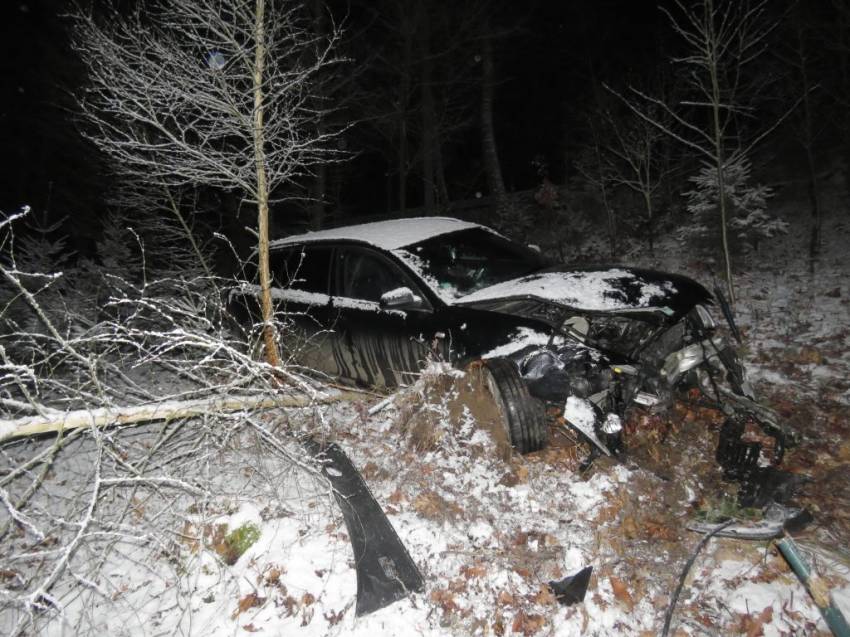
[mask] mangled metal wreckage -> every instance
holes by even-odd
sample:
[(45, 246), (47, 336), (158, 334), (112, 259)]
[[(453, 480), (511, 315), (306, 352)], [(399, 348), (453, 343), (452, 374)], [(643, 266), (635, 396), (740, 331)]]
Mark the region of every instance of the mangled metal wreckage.
[[(717, 457), (727, 476), (751, 485), (747, 505), (765, 505), (775, 497), (775, 488), (759, 491), (758, 484), (776, 479), (785, 448), (796, 441), (772, 411), (757, 402), (735, 348), (715, 322), (711, 310), (724, 317), (732, 335), (741, 339), (730, 311), (718, 289), (713, 296), (705, 287), (685, 276), (629, 267), (573, 268), (547, 263), (537, 251), (509, 240), (486, 227), (456, 219), (429, 217), (370, 223), (288, 237), (271, 243), (274, 294), (287, 325), (282, 343), (290, 358), (312, 371), (357, 384), (388, 389), (414, 381), (427, 361), (444, 361), (459, 369), (479, 369), (497, 403), (513, 447), (521, 453), (537, 451), (547, 444), (547, 407), (558, 407), (567, 422), (591, 443), (590, 462), (597, 455), (624, 452), (622, 423), (629, 409), (665, 410), (683, 390), (699, 389), (705, 398), (728, 416), (719, 436)], [(422, 586), (422, 579), (367, 487), (337, 447), (331, 454), (349, 477), (336, 488), (341, 494), (346, 486), (358, 497), (340, 502), (350, 528), (373, 529), (352, 535), (358, 557), (358, 613), (370, 611)], [(257, 286), (246, 285), (234, 299), (236, 308), (256, 309)], [(583, 571), (567, 584), (573, 588), (563, 599), (582, 599), (588, 577)], [(749, 423), (759, 426), (763, 434), (761, 443), (743, 437)], [(368, 544), (371, 536), (381, 536), (383, 549)], [(350, 503), (364, 501), (357, 511)]]
[[(519, 330), (513, 348), (502, 347), (498, 353), (514, 362), (531, 395), (545, 403), (563, 406), (565, 421), (577, 429), (603, 454), (622, 451), (622, 417), (633, 404), (654, 412), (666, 410), (683, 390), (698, 388), (704, 397), (731, 419), (718, 457), (730, 465), (779, 464), (786, 446), (795, 442), (792, 433), (782, 426), (775, 413), (758, 403), (734, 345), (722, 334), (707, 307), (714, 305), (721, 307), (733, 334), (738, 332), (722, 294), (713, 297), (704, 287), (686, 277), (630, 268), (616, 268), (600, 270), (558, 270), (529, 275), (510, 284), (511, 294), (505, 299), (498, 285), (461, 302), (480, 308), (536, 318), (548, 326), (548, 339), (541, 345), (540, 331)], [(741, 434), (746, 420), (758, 424), (774, 442), (767, 450), (731, 439), (731, 429)], [(552, 290), (565, 290), (577, 285), (600, 295), (579, 307), (575, 299)]]
[[(284, 345), (292, 358), (312, 370), (365, 386), (391, 388), (414, 381), (428, 360), (443, 360), (460, 369), (481, 361), (503, 412), (513, 446), (522, 453), (538, 450), (547, 443), (546, 405), (563, 409), (565, 420), (590, 441), (599, 453), (615, 453), (622, 449), (622, 418), (632, 405), (659, 412), (670, 405), (681, 390), (696, 387), (731, 419), (721, 441), (720, 458), (730, 466), (777, 465), (793, 437), (772, 412), (757, 403), (734, 346), (722, 335), (708, 308), (725, 317), (732, 334), (739, 336), (725, 301), (686, 276), (625, 267), (575, 269), (546, 262), (537, 251), (509, 240), (484, 226), (451, 218), (425, 217), (362, 224), (289, 237), (271, 243), (274, 294), (288, 323)], [(739, 439), (747, 421), (757, 423), (774, 443), (759, 447)], [(244, 286), (241, 292), (256, 295), (256, 286)]]

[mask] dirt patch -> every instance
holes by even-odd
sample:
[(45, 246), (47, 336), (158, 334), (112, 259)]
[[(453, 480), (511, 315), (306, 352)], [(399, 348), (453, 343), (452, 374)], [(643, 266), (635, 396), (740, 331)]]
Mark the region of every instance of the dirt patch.
[(495, 456), (507, 462), (511, 460), (512, 450), (508, 434), (495, 400), (488, 390), (479, 366), (472, 366), (464, 373), (454, 371), (423, 373), (422, 378), (410, 391), (399, 394), (395, 404), (398, 411), (395, 424), (412, 447), (421, 451), (434, 450), (447, 436), (469, 438), (473, 430), (485, 431), (495, 447)]

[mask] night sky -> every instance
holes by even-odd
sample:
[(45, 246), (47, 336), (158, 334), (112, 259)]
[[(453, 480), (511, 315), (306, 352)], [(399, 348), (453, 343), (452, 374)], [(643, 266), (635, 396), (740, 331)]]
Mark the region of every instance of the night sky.
[[(547, 163), (551, 180), (562, 183), (575, 174), (571, 161), (588, 137), (585, 116), (602, 81), (617, 86), (669, 69), (677, 41), (656, 2), (647, 0), (533, 0), (529, 2), (485, 2), (485, 12), (500, 35), (495, 41), (496, 87), (495, 124), (504, 181), (509, 192), (537, 187), (541, 178), (532, 162), (536, 157)], [(75, 121), (74, 95), (84, 82), (85, 70), (68, 43), (72, 24), (64, 15), (72, 5), (61, 0), (12, 0), (1, 6), (0, 72), (3, 78), (0, 123), (4, 178), (0, 190), (0, 210), (8, 213), (27, 203), (52, 219), (73, 218), (69, 231), (81, 245), (96, 229), (105, 208), (104, 195), (114, 185), (101, 157), (80, 137)], [(335, 205), (351, 216), (385, 214), (393, 208), (389, 153), (376, 151), (374, 139), (355, 126), (344, 145), (357, 154), (349, 164), (333, 173), (338, 185)], [(442, 143), (450, 200), (463, 200), (485, 190), (480, 158), (480, 134), (477, 124), (477, 92), (473, 85), (461, 99), (469, 101), (467, 124)], [(347, 32), (357, 34), (352, 65), (359, 65), (357, 51), (381, 46), (388, 35), (365, 23), (366, 7), (335, 0), (328, 4), (335, 16), (347, 16)], [(408, 208), (421, 205), (421, 188), (413, 171), (410, 177)], [(388, 89), (375, 79), (360, 88), (366, 92)], [(474, 44), (455, 63), (469, 65)], [(772, 3), (778, 13), (785, 5)], [(428, 3), (437, 11), (441, 2)], [(376, 3), (387, 8), (393, 3)]]

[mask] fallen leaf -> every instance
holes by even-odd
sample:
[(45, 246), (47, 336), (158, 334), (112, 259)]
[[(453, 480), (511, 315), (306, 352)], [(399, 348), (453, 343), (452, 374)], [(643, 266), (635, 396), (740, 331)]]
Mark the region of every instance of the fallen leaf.
[(323, 614), (324, 617), (330, 626), (334, 626), (339, 623), (342, 619), (344, 615), (344, 609), (337, 612), (336, 613), (332, 610)]
[(520, 633), (527, 637), (536, 633), (545, 625), (546, 621), (542, 615), (532, 614), (526, 614), (521, 608), (515, 616), (512, 625), (512, 633)]
[(454, 600), (454, 596), (450, 591), (443, 589), (437, 589), (431, 592), (430, 598), (432, 602), (439, 605), (445, 613), (450, 613), (458, 610), (459, 608)]
[(537, 593), (533, 596), (532, 601), (541, 605), (551, 605), (556, 603), (556, 599), (548, 585), (541, 585), (541, 586)]
[(514, 469), (514, 470), (518, 483), (523, 484), (527, 482), (529, 475), (529, 471), (527, 467), (523, 464), (517, 464)]
[(629, 611), (633, 610), (635, 603), (631, 595), (625, 582), (613, 575), (609, 577), (609, 581), (616, 599), (626, 606)]
[(638, 528), (634, 518), (630, 516), (626, 516), (623, 520), (621, 526), (624, 536), (629, 539), (634, 539), (638, 537)]
[(498, 637), (503, 637), (505, 630), (504, 624), (501, 619), (497, 619), (492, 626), (494, 634)]
[(501, 591), (498, 596), (497, 600), (498, 604), (503, 605), (508, 605), (512, 606), (515, 605), (516, 599), (512, 594), (507, 591)]
[(475, 564), (470, 566), (468, 565), (461, 567), (460, 572), (466, 579), (475, 579), (480, 578), (486, 575), (487, 571), (484, 566), (479, 564)]
[(738, 621), (735, 627), (736, 631), (746, 635), (746, 637), (762, 637), (764, 634), (764, 624), (772, 623), (773, 615), (773, 611), (772, 606), (767, 606), (759, 614), (738, 614)]
[(237, 608), (230, 618), (235, 619), (241, 614), (251, 608), (262, 606), (265, 602), (267, 598), (258, 596), (256, 593), (250, 593), (239, 600)]

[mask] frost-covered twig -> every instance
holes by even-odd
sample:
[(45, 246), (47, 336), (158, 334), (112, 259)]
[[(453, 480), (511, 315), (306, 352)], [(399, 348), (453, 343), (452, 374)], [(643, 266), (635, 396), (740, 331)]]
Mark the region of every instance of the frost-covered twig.
[[(273, 467), (266, 478), (281, 480), (292, 470), (317, 472), (298, 445), (276, 435), (253, 415), (259, 410), (286, 405), (308, 407), (344, 396), (344, 392), (324, 387), (293, 369), (275, 368), (251, 358), (249, 341), (235, 327), (217, 290), (235, 284), (189, 273), (135, 281), (132, 275), (99, 274), (88, 295), (74, 285), (44, 287), (40, 281), (65, 281), (82, 275), (71, 263), (61, 280), (42, 272), (5, 267), (0, 277), (0, 357), (0, 437), (0, 574), (0, 634), (39, 632), (53, 621), (61, 621), (77, 634), (97, 630), (84, 623), (98, 605), (120, 603), (121, 591), (115, 590), (104, 571), (146, 561), (144, 555), (182, 555), (187, 551), (178, 538), (185, 525), (197, 523), (196, 511), (225, 510), (238, 488), (225, 482), (221, 472), (222, 458), (243, 453), (243, 437), (248, 436)], [(153, 418), (155, 423), (144, 427), (106, 427), (114, 423), (140, 422)], [(152, 568), (163, 581), (181, 582), (178, 566), (171, 578)], [(97, 312), (83, 312), (80, 306), (97, 306)], [(277, 331), (287, 329), (284, 316)], [(41, 437), (20, 437), (38, 431)]]

